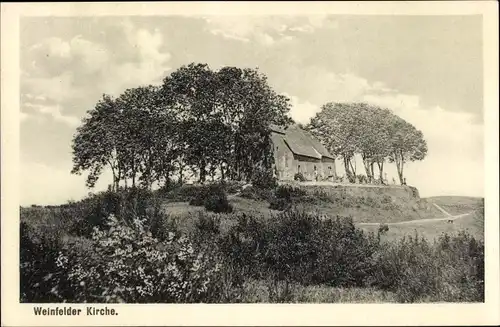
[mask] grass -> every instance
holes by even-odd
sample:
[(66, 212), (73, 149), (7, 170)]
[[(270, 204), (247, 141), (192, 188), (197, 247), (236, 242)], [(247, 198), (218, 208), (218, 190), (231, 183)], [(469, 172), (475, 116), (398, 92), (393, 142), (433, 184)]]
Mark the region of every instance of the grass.
[[(461, 231), (466, 231), (479, 240), (484, 240), (484, 231), (483, 226), (484, 220), (482, 215), (476, 212), (468, 216), (456, 220), (452, 223), (448, 223), (447, 220), (439, 220), (428, 222), (418, 222), (403, 224), (395, 224), (389, 225), (389, 230), (383, 236), (383, 240), (393, 241), (399, 239), (404, 236), (419, 234), (430, 240), (434, 239), (444, 233), (452, 234), (456, 234)], [(358, 227), (367, 232), (377, 232), (379, 226), (375, 225), (358, 225)]]
[[(467, 231), (478, 240), (484, 240), (484, 214), (481, 209), (481, 199), (464, 197), (434, 197), (423, 199), (425, 204), (436, 203), (452, 214), (462, 214), (475, 210), (471, 215), (456, 219), (452, 224), (445, 220), (441, 220), (421, 222), (417, 221), (403, 224), (390, 224), (388, 232), (382, 237), (386, 240), (395, 240), (407, 235), (415, 235), (415, 232), (431, 240), (445, 233), (455, 234), (460, 231)], [(356, 207), (346, 207), (330, 202), (322, 201), (315, 204), (302, 203), (296, 206), (301, 210), (308, 212), (317, 212), (330, 216), (352, 216), (354, 223), (370, 222), (379, 224), (406, 221), (402, 219), (395, 219), (393, 211), (382, 208), (368, 208), (364, 206)], [(269, 209), (268, 201), (249, 199), (237, 196), (230, 196), (229, 201), (233, 206), (235, 213), (243, 213), (268, 217), (280, 211)], [(164, 204), (164, 208), (169, 214), (180, 218), (186, 226), (190, 225), (189, 221), (194, 213), (205, 212), (203, 207), (190, 206), (187, 202), (168, 202)], [(419, 215), (416, 219), (443, 218), (443, 213), (430, 204), (431, 209), (427, 210), (425, 206), (420, 210)], [(378, 225), (358, 225), (364, 231), (377, 233)], [(426, 210), (425, 214), (420, 213)]]
[(427, 202), (434, 203), (440, 206), (452, 215), (456, 215), (472, 211), (478, 210), (484, 207), (484, 199), (476, 197), (452, 196), (438, 196), (426, 198)]
[[(184, 253), (190, 253), (208, 267), (216, 263), (222, 268), (212, 278), (205, 300), (220, 302), (270, 303), (364, 303), (458, 301), (481, 301), (484, 279), (481, 275), (484, 249), (483, 245), (484, 213), (479, 200), (448, 198), (423, 200), (415, 211), (423, 209), (434, 200), (440, 205), (459, 209), (476, 209), (472, 214), (455, 220), (452, 224), (445, 220), (409, 221), (400, 216), (413, 207), (391, 206), (391, 197), (378, 194), (371, 198), (365, 194), (356, 199), (351, 195), (345, 196), (334, 194), (335, 202), (319, 193), (317, 198), (295, 191), (296, 195), (282, 198), (296, 205), (296, 209), (284, 212), (269, 209), (271, 200), (247, 199), (232, 193), (228, 198), (233, 210), (230, 214), (209, 212), (204, 206), (191, 205), (186, 201), (196, 192), (189, 190), (174, 197), (160, 197), (145, 193), (131, 202), (127, 195), (101, 194), (81, 202), (57, 208), (21, 208), (22, 263), (23, 281), (38, 280), (37, 285), (21, 284), (25, 299), (51, 301), (44, 294), (57, 286), (62, 287), (57, 298), (72, 299), (74, 295), (86, 297), (68, 286), (65, 273), (73, 264), (61, 270), (53, 265), (62, 252), (74, 261), (90, 264), (83, 273), (91, 273), (98, 258), (93, 258), (95, 246), (88, 232), (93, 225), (103, 227), (101, 219), (107, 220), (110, 212), (118, 217), (147, 218), (148, 228), (160, 243), (148, 248), (143, 246), (149, 239), (140, 237), (145, 233), (131, 234), (125, 229), (134, 226), (129, 219), (120, 219), (124, 235), (138, 235), (136, 239), (128, 239), (134, 248), (146, 249), (153, 260), (146, 263), (154, 268), (160, 261), (154, 259), (156, 251), (179, 251), (177, 258), (184, 257)], [(183, 243), (167, 248), (160, 244), (174, 237), (180, 240), (185, 236), (192, 241), (192, 248), (183, 250)], [(105, 249), (111, 244), (128, 253), (123, 244), (103, 239)], [(150, 295), (159, 299), (169, 298), (167, 292)], [(163, 285), (159, 278), (171, 278), (151, 274), (150, 278)], [(381, 223), (387, 223), (388, 228), (377, 236)], [(392, 215), (395, 208), (402, 210), (399, 216)], [(358, 224), (367, 220), (372, 221), (372, 225)], [(112, 288), (114, 281), (108, 279), (108, 286)], [(46, 276), (57, 276), (52, 279), (46, 282)], [(435, 218), (440, 218), (444, 215), (439, 211)]]
[(252, 280), (244, 283), (243, 295), (244, 294), (243, 302), (248, 303), (267, 303), (276, 302), (277, 298), (281, 296), (285, 303), (309, 303), (313, 304), (322, 303), (393, 303), (397, 302), (394, 292), (383, 291), (372, 288), (347, 288), (323, 286), (324, 285), (305, 286), (298, 284), (293, 284), (288, 286), (288, 291), (285, 290), (285, 285), (281, 283), (275, 286), (273, 291), (273, 287), (264, 281), (260, 280)]

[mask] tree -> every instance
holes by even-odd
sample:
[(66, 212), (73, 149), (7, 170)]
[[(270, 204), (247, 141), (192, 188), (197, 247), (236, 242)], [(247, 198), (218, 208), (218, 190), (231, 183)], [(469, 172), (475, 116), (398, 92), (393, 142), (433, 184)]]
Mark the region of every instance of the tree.
[(348, 179), (353, 183), (356, 175), (355, 154), (359, 152), (360, 140), (362, 134), (363, 127), (359, 120), (364, 120), (363, 113), (364, 108), (362, 104), (333, 103), (327, 103), (322, 108), (322, 110), (314, 116), (306, 127), (310, 132), (322, 142), (333, 155), (342, 157), (344, 166)]
[(374, 164), (377, 164), (379, 169), (379, 178), (381, 182), (383, 179), (383, 173), (384, 163), (386, 159), (390, 154), (391, 150), (390, 145), (390, 134), (389, 136), (390, 124), (394, 121), (394, 116), (390, 110), (364, 104), (361, 104), (360, 120), (359, 124), (362, 129), (361, 134), (358, 138), (358, 145), (368, 179), (371, 181), (375, 179), (374, 168)]
[(82, 125), (77, 128), (77, 131), (72, 141), (73, 163), (72, 174), (80, 174), (84, 171), (89, 171), (86, 183), (87, 187), (94, 187), (104, 167), (109, 165), (112, 171), (113, 177), (113, 189), (117, 190), (119, 181), (122, 176), (121, 167), (118, 160), (117, 146), (121, 136), (119, 112), (115, 101), (109, 95), (103, 95), (102, 99), (98, 101), (94, 109), (87, 112), (88, 116), (84, 118)]
[(199, 182), (205, 182), (207, 170), (220, 172), (222, 177), (228, 176), (233, 179), (250, 179), (256, 166), (269, 166), (270, 159), (272, 159), (270, 143), (270, 124), (286, 125), (292, 121), (287, 115), (290, 107), (287, 97), (276, 94), (268, 85), (266, 77), (256, 70), (231, 67), (224, 67), (217, 71), (213, 71), (205, 64), (193, 64), (183, 66), (164, 79), (162, 91), (167, 106), (172, 106), (179, 113), (181, 138), (187, 163), (199, 171)]
[(397, 115), (390, 126), (391, 142), (391, 151), (389, 159), (396, 164), (399, 180), (402, 185), (404, 182), (404, 164), (411, 161), (423, 160), (426, 156), (428, 150), (426, 142), (421, 131), (416, 129), (415, 127), (399, 117)]
[(370, 180), (374, 180), (374, 165), (377, 164), (379, 169), (379, 179), (383, 180), (384, 163), (388, 159), (396, 164), (400, 181), (404, 183), (404, 164), (409, 161), (423, 160), (427, 153), (427, 146), (422, 133), (413, 126), (401, 118), (393, 114), (390, 110), (362, 103), (326, 103), (306, 127), (309, 131), (321, 141), (333, 155), (342, 157), (347, 176), (352, 183), (356, 175), (355, 153), (360, 155), (367, 175)]
[(287, 116), (290, 109), (289, 99), (276, 93), (267, 83), (267, 78), (256, 70), (226, 67), (214, 72), (205, 64), (192, 64), (181, 67), (165, 78), (161, 86), (142, 86), (125, 90), (117, 99), (105, 95), (88, 114), (82, 125), (78, 128), (73, 141), (73, 173), (78, 174), (88, 170), (87, 186), (93, 187), (105, 166), (109, 165), (113, 173), (113, 190), (118, 189), (120, 181), (124, 181), (126, 188), (128, 180), (132, 180), (132, 187), (139, 185), (149, 188), (156, 182), (168, 183), (177, 169), (181, 183), (186, 170), (199, 172), (199, 182), (204, 182), (208, 172), (214, 177), (218, 170), (222, 177), (250, 180), (257, 169), (270, 168), (273, 160), (270, 133), (270, 124), (285, 126), (293, 121)]

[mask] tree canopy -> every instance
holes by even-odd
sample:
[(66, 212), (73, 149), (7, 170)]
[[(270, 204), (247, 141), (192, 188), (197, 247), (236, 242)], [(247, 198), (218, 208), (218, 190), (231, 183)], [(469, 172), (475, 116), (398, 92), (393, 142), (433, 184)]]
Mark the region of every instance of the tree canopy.
[[(270, 125), (287, 126), (293, 122), (289, 116), (290, 99), (277, 93), (269, 86), (266, 76), (255, 69), (228, 67), (213, 71), (207, 64), (191, 64), (181, 67), (165, 77), (160, 86), (142, 86), (125, 90), (117, 99), (105, 94), (87, 114), (73, 138), (73, 174), (88, 172), (86, 186), (93, 187), (104, 169), (109, 167), (113, 175), (113, 189), (117, 189), (121, 182), (150, 187), (153, 183), (168, 184), (176, 175), (181, 183), (187, 174), (197, 175), (200, 182), (205, 182), (207, 176), (249, 181), (261, 171), (271, 169), (273, 162)], [(363, 103), (331, 103), (325, 104), (304, 128), (308, 130), (323, 143), (332, 154), (342, 159), (347, 176), (353, 183), (357, 174), (356, 155), (361, 156), (368, 180), (375, 180), (374, 166), (378, 165), (379, 179), (383, 179), (384, 162), (395, 163), (401, 183), (404, 183), (404, 167), (407, 162), (425, 159), (427, 152), (427, 145), (422, 133), (409, 123), (386, 109)]]
[(104, 168), (108, 166), (113, 174), (113, 188), (118, 188), (120, 181), (132, 180), (133, 187), (138, 182), (149, 188), (153, 182), (168, 183), (176, 172), (181, 180), (187, 171), (195, 172), (203, 183), (208, 175), (218, 173), (223, 178), (250, 180), (258, 168), (270, 169), (273, 159), (269, 124), (285, 126), (293, 122), (288, 115), (290, 108), (289, 99), (276, 93), (267, 83), (267, 78), (257, 70), (232, 67), (224, 67), (217, 71), (211, 70), (207, 64), (193, 64), (181, 67), (164, 78), (162, 86), (144, 86), (128, 89), (117, 98), (105, 95), (87, 115), (73, 138), (73, 174), (88, 172), (87, 185), (93, 187)]
[(367, 177), (371, 180), (375, 178), (373, 166), (377, 163), (379, 170), (379, 179), (383, 180), (383, 166), (386, 161), (393, 162), (397, 165), (400, 182), (404, 184), (404, 164), (410, 161), (423, 160), (427, 153), (427, 145), (422, 133), (412, 125), (390, 111), (390, 110), (363, 103), (328, 103), (323, 106), (321, 111), (314, 116), (306, 127), (314, 135), (326, 146), (331, 153), (342, 158), (347, 177), (353, 182), (356, 175), (355, 155), (359, 154), (362, 158)]

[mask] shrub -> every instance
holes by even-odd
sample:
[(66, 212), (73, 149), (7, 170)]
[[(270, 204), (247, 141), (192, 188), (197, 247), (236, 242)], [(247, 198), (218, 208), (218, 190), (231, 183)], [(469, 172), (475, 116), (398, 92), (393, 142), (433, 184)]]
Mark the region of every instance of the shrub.
[(273, 190), (269, 189), (265, 189), (259, 188), (252, 186), (243, 189), (240, 194), (240, 197), (246, 198), (254, 200), (262, 200), (270, 202), (273, 198), (274, 197)]
[(183, 185), (181, 186), (173, 189), (166, 194), (166, 198), (176, 201), (185, 202), (189, 202), (193, 198), (199, 196), (199, 192), (204, 192), (206, 188), (206, 185)]
[(71, 291), (67, 286), (67, 271), (58, 269), (56, 265), (56, 260), (59, 254), (62, 250), (62, 243), (59, 233), (39, 233), (28, 226), (25, 222), (21, 222), (20, 227), (20, 302), (40, 303), (60, 302), (63, 298), (68, 297)]
[(220, 184), (223, 188), (226, 193), (229, 194), (235, 194), (241, 191), (244, 184), (243, 182), (235, 181), (221, 181)]
[(209, 193), (209, 189), (208, 191), (207, 187), (199, 187), (189, 200), (189, 204), (195, 206), (202, 206), (205, 204), (205, 200), (206, 200)]
[(290, 209), (292, 206), (291, 200), (286, 198), (284, 198), (272, 197), (269, 203), (271, 203), (270, 204), (269, 208), (275, 210), (284, 211)]
[(270, 208), (275, 210), (279, 210), (283, 211), (291, 208), (295, 202), (310, 202), (314, 201), (314, 197), (307, 195), (306, 191), (300, 188), (287, 185), (281, 185), (276, 188), (274, 195), (270, 200)]
[(300, 188), (287, 185), (282, 185), (277, 187), (275, 193), (276, 197), (280, 198), (289, 199), (302, 197), (307, 195), (306, 191)]
[(395, 292), (399, 302), (436, 301), (464, 302), (471, 301), (484, 301), (484, 246), (466, 233), (460, 233), (456, 236), (442, 235), (433, 245), (418, 236), (402, 238), (399, 242), (383, 244), (375, 256), (376, 268), (373, 274), (373, 285), (383, 289)]
[(251, 180), (253, 186), (263, 189), (272, 189), (276, 187), (277, 185), (277, 178), (273, 176), (273, 173), (271, 169), (257, 169), (254, 173)]
[(223, 193), (210, 193), (206, 199), (204, 201), (204, 206), (207, 211), (211, 211), (217, 213), (230, 213), (233, 211), (233, 207), (228, 202), (226, 194), (222, 192)]
[(294, 180), (297, 181), (299, 181), (303, 182), (307, 180), (306, 179), (303, 175), (302, 173), (296, 173), (294, 176)]
[(68, 275), (71, 285), (76, 294), (75, 301), (145, 303), (166, 302), (200, 302), (209, 301), (217, 298), (218, 288), (218, 273), (221, 267), (205, 253), (195, 251), (191, 243), (186, 237), (176, 238), (172, 233), (166, 241), (162, 242), (152, 236), (144, 226), (144, 221), (137, 219), (127, 224), (112, 215), (107, 223), (109, 228), (105, 230), (95, 229), (91, 239), (94, 251), (99, 258), (99, 262), (84, 260), (71, 253), (61, 253), (58, 259), (58, 267), (69, 271)]
[(294, 281), (305, 285), (310, 284), (328, 284), (337, 286), (362, 285), (366, 276), (371, 273), (371, 257), (378, 241), (373, 237), (368, 236), (354, 227), (351, 220), (347, 219), (321, 220), (318, 215), (303, 212), (291, 209), (268, 220), (259, 220), (254, 217), (241, 216), (237, 226), (233, 227), (224, 240), (223, 248), (227, 256), (235, 260), (243, 274), (247, 274), (248, 278), (270, 278), (276, 281)]
[(388, 232), (389, 230), (389, 226), (386, 224), (380, 224), (378, 230), (378, 234), (381, 235), (382, 235)]

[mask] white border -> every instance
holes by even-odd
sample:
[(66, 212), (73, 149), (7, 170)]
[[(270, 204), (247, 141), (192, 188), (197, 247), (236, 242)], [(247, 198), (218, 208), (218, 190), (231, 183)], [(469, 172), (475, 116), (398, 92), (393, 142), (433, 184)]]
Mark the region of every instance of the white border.
[[(238, 2), (112, 3), (85, 3), (1, 4), (1, 84), (2, 218), (1, 224), (2, 264), (2, 325), (11, 326), (74, 326), (107, 325), (119, 326), (138, 325), (307, 325), (465, 325), (500, 324), (499, 277), (498, 139), (498, 89), (498, 3), (493, 1), (417, 2)], [(19, 304), (19, 234), (19, 186), (19, 16), (69, 16), (166, 15), (301, 14), (312, 14), (333, 14), (394, 15), (463, 15), (477, 14), (483, 16), (484, 44), (485, 168), (486, 210), (485, 233), (486, 253), (486, 302), (482, 304), (315, 304), (279, 305), (254, 304), (228, 305), (107, 305), (118, 310), (120, 316), (92, 317), (83, 315), (77, 318), (65, 317), (34, 317), (32, 304)], [(76, 308), (86, 305), (71, 305)]]

